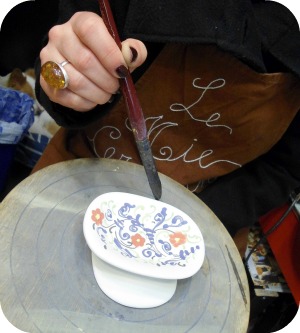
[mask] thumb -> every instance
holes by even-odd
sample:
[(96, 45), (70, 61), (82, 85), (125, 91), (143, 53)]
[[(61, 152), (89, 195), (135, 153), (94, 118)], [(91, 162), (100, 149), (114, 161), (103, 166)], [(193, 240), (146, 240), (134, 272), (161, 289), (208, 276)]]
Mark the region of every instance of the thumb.
[(143, 64), (147, 56), (147, 50), (144, 44), (140, 41), (136, 39), (128, 39), (122, 42), (122, 53), (126, 63), (130, 71), (131, 72), (138, 67)]

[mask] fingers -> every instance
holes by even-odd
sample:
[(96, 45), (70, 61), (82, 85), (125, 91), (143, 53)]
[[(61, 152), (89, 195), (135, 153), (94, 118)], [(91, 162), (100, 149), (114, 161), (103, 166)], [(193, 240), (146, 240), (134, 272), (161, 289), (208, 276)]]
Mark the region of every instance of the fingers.
[[(97, 85), (86, 76), (75, 68), (70, 62), (64, 68), (69, 78), (69, 84), (67, 89), (60, 90), (52, 88), (46, 83), (42, 77), (40, 79), (40, 83), (43, 89), (52, 101), (71, 108), (78, 111), (87, 111), (99, 104), (104, 104), (110, 99), (112, 94), (118, 89), (119, 84), (118, 79), (106, 79), (110, 82), (109, 86), (104, 80), (103, 83), (99, 82), (99, 86)], [(51, 59), (60, 59), (56, 62), (61, 62), (65, 58), (54, 49), (54, 50), (49, 49), (46, 54)], [(41, 53), (41, 60), (43, 64), (45, 56), (43, 50)], [(99, 73), (103, 72), (100, 68)], [(102, 77), (106, 78), (105, 73)]]
[(50, 87), (41, 77), (40, 84), (45, 92), (52, 101), (73, 109), (79, 111), (87, 111), (99, 104), (103, 104), (109, 101), (111, 97), (119, 88), (119, 79), (125, 76), (127, 72), (127, 68), (132, 71), (143, 63), (147, 55), (147, 51), (143, 43), (134, 39), (128, 39), (122, 43), (122, 52), (108, 31), (101, 17), (93, 13), (87, 12), (78, 12), (67, 23), (53, 27), (49, 32), (49, 40), (47, 46), (40, 52), (41, 65), (50, 60), (60, 63), (66, 60), (70, 62), (64, 68), (69, 77), (69, 84), (67, 88), (62, 90), (58, 90)]
[[(50, 30), (49, 35), (49, 42), (47, 51), (47, 55), (49, 58), (49, 53), (54, 56), (59, 57), (60, 55), (63, 59), (67, 59), (72, 65), (73, 69), (82, 74), (92, 82), (109, 93), (113, 93), (118, 87), (118, 79), (115, 75), (110, 73), (108, 68), (107, 70), (103, 64), (102, 60), (97, 58), (93, 51), (84, 44), (73, 31), (71, 26), (67, 25), (63, 30), (58, 26)], [(41, 59), (45, 57), (42, 52)], [(55, 60), (59, 58), (51, 58)], [(79, 78), (78, 73), (76, 78)]]
[[(117, 78), (124, 77), (125, 71), (123, 74), (121, 69), (127, 66), (121, 51), (108, 31), (102, 19), (98, 15), (91, 13), (84, 12), (82, 13), (77, 13), (71, 18), (70, 22), (75, 33), (83, 44), (93, 53), (105, 69), (113, 76)], [(82, 61), (81, 63), (85, 66), (87, 64)]]
[(138, 67), (143, 64), (147, 56), (147, 50), (145, 46), (141, 41), (134, 39), (128, 39), (122, 42), (122, 53), (126, 63), (128, 67), (131, 72)]
[(88, 111), (95, 107), (97, 104), (92, 102), (89, 100), (85, 99), (77, 94), (68, 89), (60, 90), (51, 88), (41, 77), (40, 84), (45, 93), (49, 96), (50, 100), (54, 102), (77, 111), (83, 112)]

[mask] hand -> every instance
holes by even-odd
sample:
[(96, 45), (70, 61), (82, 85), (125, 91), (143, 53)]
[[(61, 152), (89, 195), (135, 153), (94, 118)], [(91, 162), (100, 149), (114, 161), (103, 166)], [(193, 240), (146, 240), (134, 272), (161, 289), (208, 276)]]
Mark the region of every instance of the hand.
[(68, 60), (70, 63), (64, 66), (69, 76), (69, 84), (67, 88), (62, 90), (54, 89), (47, 84), (41, 76), (40, 81), (41, 87), (52, 101), (75, 110), (83, 112), (90, 110), (98, 104), (105, 104), (119, 88), (119, 78), (124, 76), (124, 67), (128, 67), (131, 72), (145, 61), (147, 54), (146, 46), (141, 41), (134, 39), (128, 39), (122, 42), (122, 51), (121, 51), (108, 31), (101, 17), (96, 14), (89, 12), (77, 12), (69, 21), (64, 24), (55, 26), (49, 31), (49, 39), (48, 43), (40, 52), (41, 65), (48, 61), (54, 61), (58, 63)]

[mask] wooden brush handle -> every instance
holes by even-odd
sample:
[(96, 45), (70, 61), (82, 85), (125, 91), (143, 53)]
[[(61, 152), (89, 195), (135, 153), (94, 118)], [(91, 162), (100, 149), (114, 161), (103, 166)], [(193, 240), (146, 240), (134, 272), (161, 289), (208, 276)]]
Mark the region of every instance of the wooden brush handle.
[[(128, 75), (124, 78), (120, 79), (120, 85), (123, 96), (126, 103), (128, 115), (134, 135), (137, 140), (144, 140), (147, 136), (147, 132), (144, 117), (140, 103), (138, 99), (135, 87), (131, 75), (128, 69)], [(102, 18), (108, 30), (121, 50), (122, 46), (112, 12), (110, 7), (109, 0), (98, 0)]]

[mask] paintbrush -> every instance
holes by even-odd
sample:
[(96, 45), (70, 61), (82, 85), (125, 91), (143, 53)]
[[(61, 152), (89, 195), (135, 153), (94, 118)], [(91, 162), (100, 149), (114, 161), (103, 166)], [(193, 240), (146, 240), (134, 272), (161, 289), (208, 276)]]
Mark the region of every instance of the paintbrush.
[[(150, 143), (148, 137), (147, 130), (143, 113), (130, 72), (129, 71), (125, 78), (120, 79), (120, 87), (126, 104), (128, 116), (135, 139), (139, 154), (146, 173), (151, 190), (155, 199), (160, 200), (162, 192), (161, 183), (154, 161)], [(110, 6), (109, 0), (99, 0), (100, 11), (105, 25), (117, 44), (121, 48), (121, 43), (117, 29)]]

